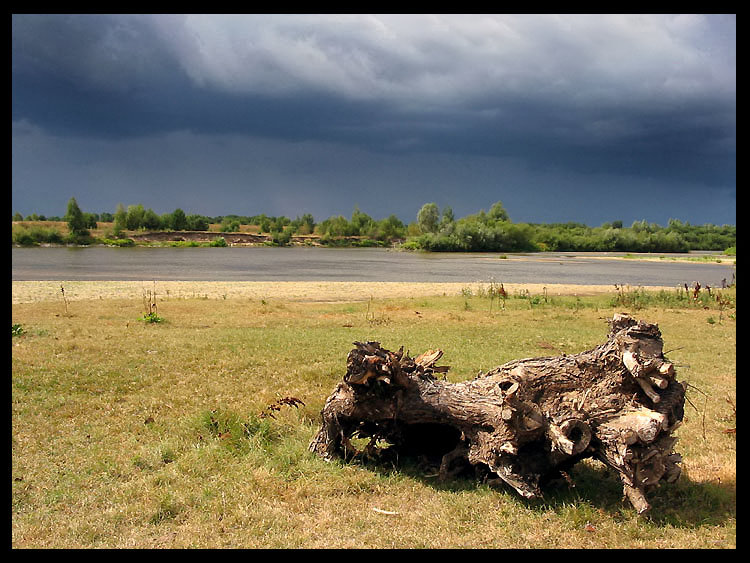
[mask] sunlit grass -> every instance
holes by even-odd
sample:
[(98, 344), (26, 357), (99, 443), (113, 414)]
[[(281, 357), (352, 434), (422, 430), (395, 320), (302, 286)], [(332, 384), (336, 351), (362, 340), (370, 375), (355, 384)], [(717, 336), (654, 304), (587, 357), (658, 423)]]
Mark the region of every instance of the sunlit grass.
[[(594, 297), (508, 296), (505, 300), (470, 294), (329, 303), (306, 303), (268, 298), (161, 298), (157, 304), (162, 323), (144, 323), (142, 299), (101, 299), (69, 302), (67, 314), (59, 301), (13, 305), (11, 323), (23, 326), (23, 333), (12, 338), (12, 542), (14, 547), (214, 547), (314, 548), (577, 547), (734, 547), (736, 543), (736, 440), (727, 430), (736, 427), (736, 308), (731, 290), (732, 306), (719, 311), (715, 302), (697, 305), (642, 298), (630, 312), (660, 326), (669, 358), (678, 364), (678, 377), (691, 385), (677, 449), (685, 457), (683, 480), (652, 493), (654, 512), (650, 519), (639, 518), (623, 500), (617, 479), (596, 462), (584, 462), (573, 470), (578, 487), (551, 490), (542, 500), (525, 501), (509, 490), (496, 490), (467, 478), (440, 484), (417, 467), (325, 462), (306, 451), (324, 402), (344, 373), (347, 354), (355, 340), (377, 340), (392, 350), (402, 345), (414, 355), (433, 347), (446, 351), (440, 363), (452, 366), (447, 379), (459, 382), (511, 359), (579, 352), (603, 342), (613, 312), (630, 310), (616, 302), (616, 293)], [(282, 397), (296, 397), (305, 403), (266, 415), (268, 405)]]

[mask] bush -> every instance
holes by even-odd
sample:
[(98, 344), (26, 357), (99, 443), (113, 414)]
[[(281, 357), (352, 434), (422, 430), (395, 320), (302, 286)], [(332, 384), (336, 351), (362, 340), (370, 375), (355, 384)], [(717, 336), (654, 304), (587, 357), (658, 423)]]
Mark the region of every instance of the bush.
[(19, 228), (14, 228), (12, 232), (12, 242), (19, 245), (24, 246), (30, 246), (37, 245), (40, 243), (34, 239), (26, 228), (21, 227)]
[(15, 224), (12, 228), (12, 243), (24, 246), (31, 246), (43, 243), (57, 244), (61, 244), (65, 242), (61, 233), (56, 229), (52, 227), (33, 226), (29, 227)]
[(213, 247), (227, 247), (228, 245), (224, 237), (218, 237), (211, 241), (210, 246)]
[(240, 224), (239, 220), (235, 220), (227, 218), (224, 218), (221, 223), (220, 232), (240, 232)]
[(135, 246), (135, 240), (128, 238), (119, 238), (115, 239), (105, 238), (101, 238), (100, 241), (103, 244), (111, 246), (124, 247), (131, 247)]
[(94, 244), (95, 240), (88, 232), (84, 233), (71, 233), (65, 238), (65, 242), (69, 244), (82, 245), (89, 245)]
[(195, 214), (191, 214), (186, 217), (187, 225), (188, 230), (197, 231), (208, 231), (210, 226), (209, 223), (208, 218), (204, 216)]
[(272, 243), (279, 246), (287, 246), (291, 239), (291, 232), (284, 230), (286, 231), (274, 232), (271, 233)]

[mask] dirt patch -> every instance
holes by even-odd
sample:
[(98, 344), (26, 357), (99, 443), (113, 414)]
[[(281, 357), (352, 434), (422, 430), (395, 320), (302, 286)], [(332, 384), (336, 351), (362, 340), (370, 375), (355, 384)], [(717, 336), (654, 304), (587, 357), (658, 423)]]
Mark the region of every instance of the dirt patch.
[(127, 235), (133, 240), (137, 242), (157, 243), (174, 242), (212, 242), (217, 238), (222, 237), (230, 244), (261, 244), (271, 240), (270, 236), (258, 234), (246, 233), (221, 233), (206, 231), (180, 231), (178, 232), (152, 232), (133, 234)]

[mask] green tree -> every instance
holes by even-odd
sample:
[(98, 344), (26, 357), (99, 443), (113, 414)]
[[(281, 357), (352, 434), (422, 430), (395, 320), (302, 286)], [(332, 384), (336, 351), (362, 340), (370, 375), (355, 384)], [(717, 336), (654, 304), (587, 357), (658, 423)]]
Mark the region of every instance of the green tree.
[(85, 223), (87, 228), (93, 229), (97, 229), (97, 221), (98, 217), (95, 213), (91, 213), (85, 212), (83, 214)]
[(315, 228), (315, 222), (313, 217), (310, 213), (306, 213), (301, 217), (296, 217), (290, 224), (294, 232), (303, 235), (312, 234)]
[(427, 203), (422, 206), (417, 215), (417, 223), (420, 229), (424, 233), (434, 233), (438, 231), (439, 217), (440, 219), (439, 209), (436, 203)]
[(352, 228), (353, 234), (358, 235), (368, 235), (375, 225), (375, 221), (367, 214), (361, 211), (358, 206), (355, 206), (350, 223)]
[(127, 213), (123, 204), (118, 202), (114, 216), (114, 224), (113, 229), (115, 236), (120, 236), (122, 232), (126, 227)]
[(143, 225), (143, 221), (145, 213), (145, 210), (142, 204), (128, 206), (126, 218), (126, 225), (128, 230), (135, 230), (140, 229)]
[(292, 220), (285, 216), (279, 216), (277, 217), (271, 217), (271, 223), (270, 230), (273, 232), (282, 232), (285, 226), (289, 225)]
[(142, 222), (142, 226), (146, 229), (151, 230), (158, 230), (162, 228), (162, 222), (160, 218), (153, 209), (149, 208), (144, 211)]
[[(209, 222), (207, 217), (201, 215), (195, 214), (191, 214), (186, 217), (187, 225), (188, 230), (195, 231), (209, 231)], [(238, 231), (239, 229), (239, 223), (238, 225)]]
[(390, 240), (398, 238), (404, 238), (406, 234), (406, 228), (402, 221), (394, 214), (391, 214), (390, 216), (382, 220), (378, 224), (378, 238), (382, 240)]
[(452, 208), (449, 206), (445, 206), (442, 211), (442, 215), (439, 226), (439, 233), (445, 235), (450, 235), (455, 230), (456, 222), (454, 214)]
[(508, 214), (503, 205), (501, 201), (498, 201), (492, 205), (487, 215), (492, 221), (509, 221), (510, 219)]
[(339, 215), (340, 216), (332, 216), (321, 222), (318, 226), (318, 230), (321, 235), (327, 235), (330, 237), (352, 236), (358, 234), (354, 226), (343, 216)]
[(165, 213), (160, 216), (161, 228), (165, 230), (173, 230), (173, 213)]
[(89, 231), (87, 229), (87, 224), (83, 213), (77, 203), (76, 199), (73, 197), (68, 201), (67, 212), (65, 218), (67, 222), (70, 233), (74, 236), (85, 236), (89, 235)]
[(266, 233), (270, 232), (271, 228), (271, 219), (264, 215), (260, 215), (258, 223), (260, 233)]
[(23, 221), (23, 216), (18, 212), (16, 212), (13, 216), (12, 221)]
[(178, 207), (172, 214), (172, 229), (178, 231), (182, 231), (187, 229), (187, 219), (185, 214), (183, 210)]
[(240, 221), (231, 217), (227, 216), (222, 218), (220, 230), (222, 232), (240, 232)]
[(442, 211), (441, 226), (443, 226), (455, 222), (454, 212), (450, 206), (445, 206)]

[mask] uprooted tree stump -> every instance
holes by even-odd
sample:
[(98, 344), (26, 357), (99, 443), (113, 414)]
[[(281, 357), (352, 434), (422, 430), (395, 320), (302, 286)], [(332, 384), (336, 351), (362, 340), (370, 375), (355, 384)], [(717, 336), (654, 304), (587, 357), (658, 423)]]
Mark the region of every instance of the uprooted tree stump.
[[(681, 456), (672, 450), (677, 438), (672, 434), (682, 421), (686, 386), (676, 380), (674, 366), (663, 355), (663, 344), (658, 326), (621, 314), (609, 321), (610, 329), (607, 342), (580, 354), (514, 360), (464, 382), (451, 383), (437, 376), (449, 370), (435, 365), (443, 351), (431, 350), (415, 358), (382, 348), (378, 342), (356, 342), (347, 359), (347, 372), (321, 409), (322, 424), (309, 449), (327, 459), (361, 456), (394, 461), (401, 455), (431, 458), (439, 465), (439, 478), (446, 479), (468, 469), (489, 483), (506, 483), (526, 498), (540, 497), (542, 487), (556, 478), (568, 477), (566, 471), (583, 458), (597, 458), (617, 472), (623, 484), (624, 493), (639, 514), (650, 510), (645, 491), (664, 482), (675, 482), (680, 474)], [(360, 452), (350, 441), (356, 437), (370, 440)]]

